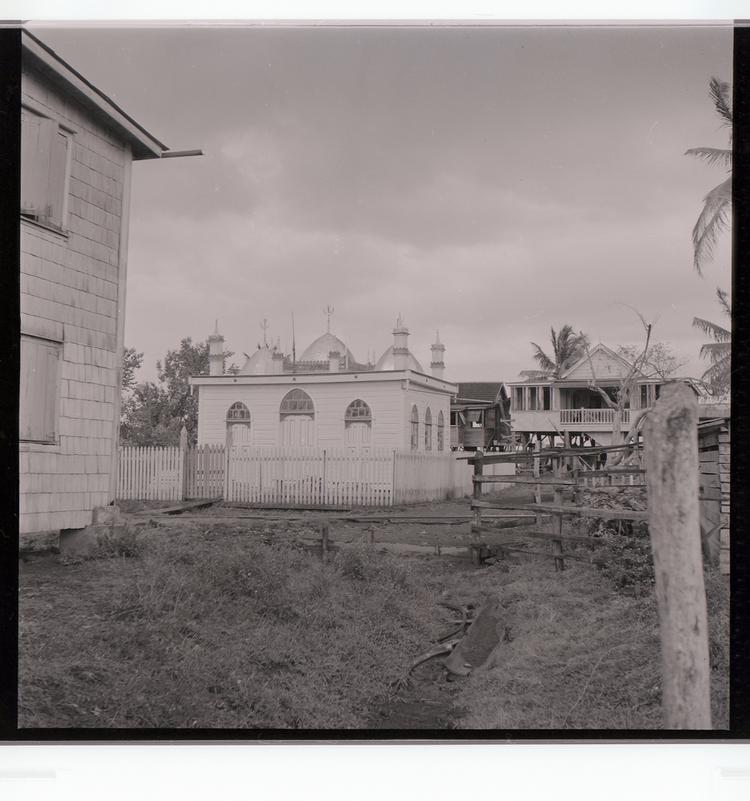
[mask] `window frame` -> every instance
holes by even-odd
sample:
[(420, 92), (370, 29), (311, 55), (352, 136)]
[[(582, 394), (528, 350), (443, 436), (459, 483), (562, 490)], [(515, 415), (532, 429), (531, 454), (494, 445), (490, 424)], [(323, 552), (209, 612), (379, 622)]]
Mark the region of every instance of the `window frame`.
[(410, 424), (411, 428), (410, 435), (410, 449), (413, 451), (418, 451), (419, 441), (419, 412), (415, 403), (412, 407), (410, 415)]
[[(252, 416), (249, 409), (245, 403), (240, 401), (234, 401), (227, 410), (226, 419), (227, 423), (235, 424), (242, 423), (251, 424)], [(233, 408), (237, 411), (244, 410), (247, 414), (241, 417), (233, 416), (232, 412)]]
[(443, 410), (440, 410), (438, 415), (437, 426), (437, 449), (439, 453), (445, 450), (445, 422)]
[[(364, 401), (360, 398), (355, 398), (347, 407), (344, 414), (344, 422), (346, 427), (353, 423), (364, 422), (372, 425), (372, 414), (371, 407)], [(358, 415), (351, 413), (353, 409), (362, 409), (366, 410), (366, 414)]]
[(430, 407), (427, 407), (424, 418), (424, 447), (425, 451), (432, 451), (432, 416)]
[[(280, 420), (284, 420), (286, 417), (294, 415), (303, 415), (315, 418), (315, 408), (314, 403), (310, 395), (299, 387), (295, 387), (287, 392), (283, 397), (279, 405), (279, 414)], [(306, 399), (310, 403), (303, 408), (284, 408), (285, 404), (295, 392), (305, 398), (294, 399), (298, 402)]]

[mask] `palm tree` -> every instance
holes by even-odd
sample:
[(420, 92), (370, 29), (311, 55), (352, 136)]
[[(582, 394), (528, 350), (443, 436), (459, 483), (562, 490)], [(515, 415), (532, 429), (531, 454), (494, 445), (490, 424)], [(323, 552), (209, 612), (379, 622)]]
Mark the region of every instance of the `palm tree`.
[(551, 331), (552, 357), (548, 356), (538, 344), (530, 342), (534, 349), (534, 357), (544, 375), (557, 378), (570, 366), (584, 354), (589, 342), (588, 337), (580, 331), (577, 335), (572, 326), (565, 324), (560, 329), (558, 334), (552, 326)]
[[(731, 357), (731, 331), (715, 323), (696, 317), (693, 321), (693, 326), (700, 329), (708, 336), (712, 337), (714, 341), (703, 345), (700, 351), (700, 358), (707, 358), (710, 362), (710, 366), (704, 373), (701, 378), (710, 388), (713, 394), (722, 395), (729, 391), (730, 387)], [(731, 309), (726, 292), (717, 288), (717, 297), (725, 316), (731, 317)]]
[[(726, 228), (731, 204), (732, 182), (731, 174), (732, 164), (732, 150), (706, 147), (688, 149), (685, 154), (704, 159), (709, 165), (719, 164), (725, 166), (730, 173), (728, 178), (709, 192), (703, 200), (703, 208), (693, 229), (692, 235), (694, 252), (694, 266), (699, 275), (702, 275), (702, 268), (711, 257), (720, 232)], [(730, 104), (730, 89), (729, 84), (712, 77), (710, 81), (709, 93), (713, 101), (716, 112), (721, 119), (723, 125), (730, 128), (730, 146), (733, 116)]]

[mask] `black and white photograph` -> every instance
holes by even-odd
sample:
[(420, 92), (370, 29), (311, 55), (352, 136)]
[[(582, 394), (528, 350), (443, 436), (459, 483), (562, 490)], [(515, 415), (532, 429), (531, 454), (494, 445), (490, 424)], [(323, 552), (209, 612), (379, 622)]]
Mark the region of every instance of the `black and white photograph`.
[(21, 33), (18, 727), (23, 730), (147, 730), (370, 733), (373, 738), (508, 732), (728, 732), (729, 692), (733, 42), (732, 24), (77, 23), (25, 25)]

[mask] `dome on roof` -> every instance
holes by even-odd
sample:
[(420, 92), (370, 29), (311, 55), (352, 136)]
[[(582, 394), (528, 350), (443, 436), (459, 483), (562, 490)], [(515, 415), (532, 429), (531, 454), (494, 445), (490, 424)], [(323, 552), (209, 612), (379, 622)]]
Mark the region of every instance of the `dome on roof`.
[[(374, 369), (377, 371), (384, 371), (395, 370), (395, 358), (393, 353), (394, 347), (390, 346), (383, 354), (378, 361)], [(417, 372), (425, 373), (421, 365), (411, 352), (409, 352), (407, 368)]]
[(273, 355), (275, 351), (267, 346), (263, 346), (255, 351), (252, 355), (248, 357), (245, 363), (239, 371), (239, 375), (269, 375), (274, 373), (273, 364)]
[(328, 361), (330, 352), (339, 352), (340, 356), (347, 359), (350, 364), (356, 363), (356, 360), (343, 341), (328, 331), (319, 337), (305, 349), (299, 359), (302, 362), (319, 362)]

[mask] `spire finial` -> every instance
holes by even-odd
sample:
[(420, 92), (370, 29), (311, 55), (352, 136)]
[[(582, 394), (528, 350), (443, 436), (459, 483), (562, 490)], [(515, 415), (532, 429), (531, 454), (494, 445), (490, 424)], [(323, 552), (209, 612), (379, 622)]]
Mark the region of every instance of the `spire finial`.
[(331, 317), (334, 312), (334, 308), (329, 304), (324, 310), (324, 312), (327, 316), (327, 333), (330, 333), (330, 323)]
[(214, 333), (217, 334), (219, 333), (218, 328), (218, 318), (216, 318), (215, 321), (215, 328)]
[(264, 347), (268, 347), (267, 338), (267, 331), (269, 326), (268, 322), (265, 317), (260, 325), (260, 326), (263, 331), (263, 337)]

